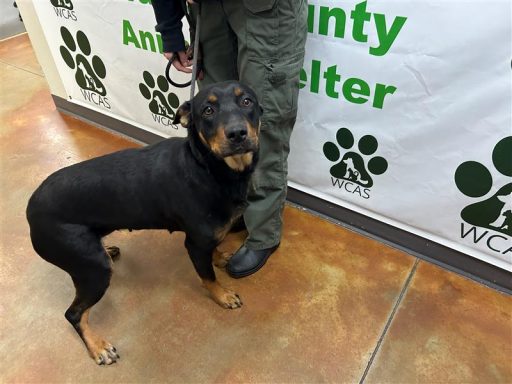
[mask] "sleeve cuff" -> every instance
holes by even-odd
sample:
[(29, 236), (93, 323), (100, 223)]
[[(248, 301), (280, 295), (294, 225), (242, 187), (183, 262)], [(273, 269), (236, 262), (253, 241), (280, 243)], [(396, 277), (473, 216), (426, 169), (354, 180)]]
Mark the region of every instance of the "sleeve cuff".
[(176, 33), (175, 33), (171, 36), (166, 36), (162, 35), (162, 39), (163, 51), (166, 52), (172, 52), (185, 51), (185, 45), (183, 33), (180, 31)]

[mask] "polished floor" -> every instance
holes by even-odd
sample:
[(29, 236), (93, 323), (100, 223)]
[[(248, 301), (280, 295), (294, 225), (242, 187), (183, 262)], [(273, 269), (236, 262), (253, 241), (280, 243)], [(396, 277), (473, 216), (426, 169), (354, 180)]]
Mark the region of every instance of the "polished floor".
[[(0, 128), (0, 383), (326, 383), (512, 383), (512, 298), (484, 286), (290, 206), (285, 208), (285, 228), (281, 246), (259, 273), (240, 280), (231, 280), (223, 270), (216, 272), (221, 282), (239, 293), (245, 304), (240, 310), (225, 310), (216, 305), (202, 288), (184, 249), (182, 234), (159, 231), (118, 232), (108, 237), (107, 243), (119, 245), (123, 256), (115, 265), (111, 286), (102, 300), (91, 310), (90, 325), (117, 347), (122, 359), (112, 366), (98, 367), (88, 356), (79, 338), (62, 315), (74, 297), (73, 283), (64, 272), (40, 259), (31, 247), (24, 208), (31, 193), (48, 174), (66, 165), (137, 144), (55, 111), (43, 73), (34, 56), (26, 34), (0, 42), (0, 83), (1, 87)], [(236, 250), (244, 235), (231, 235), (222, 245), (223, 250)]]

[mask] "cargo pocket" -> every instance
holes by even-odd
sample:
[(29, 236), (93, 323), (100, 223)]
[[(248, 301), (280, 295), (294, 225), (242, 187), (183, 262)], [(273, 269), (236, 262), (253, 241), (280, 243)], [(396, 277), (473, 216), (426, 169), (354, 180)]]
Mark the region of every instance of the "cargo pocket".
[[(264, 111), (263, 120), (278, 123), (296, 115), (299, 87), (299, 75), (303, 62), (303, 52), (288, 58), (270, 59), (264, 64), (265, 76), (265, 86), (263, 98), (264, 104)], [(266, 123), (261, 127), (266, 130)]]
[(275, 188), (280, 189), (286, 182), (286, 158), (285, 145), (281, 136), (282, 133), (278, 128), (260, 132), (260, 152), (259, 161), (252, 177), (250, 190), (254, 192), (262, 188)]
[(246, 9), (253, 13), (258, 13), (270, 10), (273, 8), (277, 1), (278, 0), (243, 0), (244, 5)]
[(246, 38), (249, 56), (272, 57), (276, 54), (276, 48), (279, 43), (279, 23), (278, 10), (276, 5), (278, 0), (243, 0), (246, 16)]

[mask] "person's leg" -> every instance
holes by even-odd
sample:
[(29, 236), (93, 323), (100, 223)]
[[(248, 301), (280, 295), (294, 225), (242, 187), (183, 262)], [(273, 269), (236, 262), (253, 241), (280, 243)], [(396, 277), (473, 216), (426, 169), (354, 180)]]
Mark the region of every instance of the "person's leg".
[(234, 277), (242, 277), (257, 271), (279, 244), (281, 237), (283, 208), (286, 195), (287, 177), (287, 159), (289, 151), (289, 142), (296, 116), (299, 78), (299, 73), (303, 64), (305, 43), (307, 31), (307, 2), (302, 0), (268, 0), (259, 2), (232, 0), (222, 0), (229, 23), (238, 38), (238, 70), (241, 81), (254, 89), (264, 110), (260, 135), (260, 159), (254, 175), (249, 193), (249, 206), (244, 215), (249, 234), (244, 246), (236, 252), (228, 265), (228, 272)]
[[(237, 57), (238, 54), (236, 37), (228, 23), (227, 18), (222, 5), (221, 1), (203, 1), (201, 6), (200, 46), (202, 53), (204, 80), (198, 82), (200, 87), (214, 83), (229, 80), (238, 80)], [(196, 17), (194, 13), (192, 17)]]

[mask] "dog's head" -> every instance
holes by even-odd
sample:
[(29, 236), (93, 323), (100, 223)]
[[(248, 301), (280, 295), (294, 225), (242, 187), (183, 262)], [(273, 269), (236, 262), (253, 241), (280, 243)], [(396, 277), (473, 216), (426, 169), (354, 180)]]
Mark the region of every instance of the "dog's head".
[(259, 147), (260, 118), (262, 111), (254, 91), (247, 86), (234, 81), (229, 81), (208, 86), (201, 90), (192, 100), (181, 105), (176, 113), (175, 122), (190, 130), (188, 135), (198, 140), (218, 158), (223, 159), (229, 167), (236, 171), (243, 171), (253, 162), (253, 158)]

